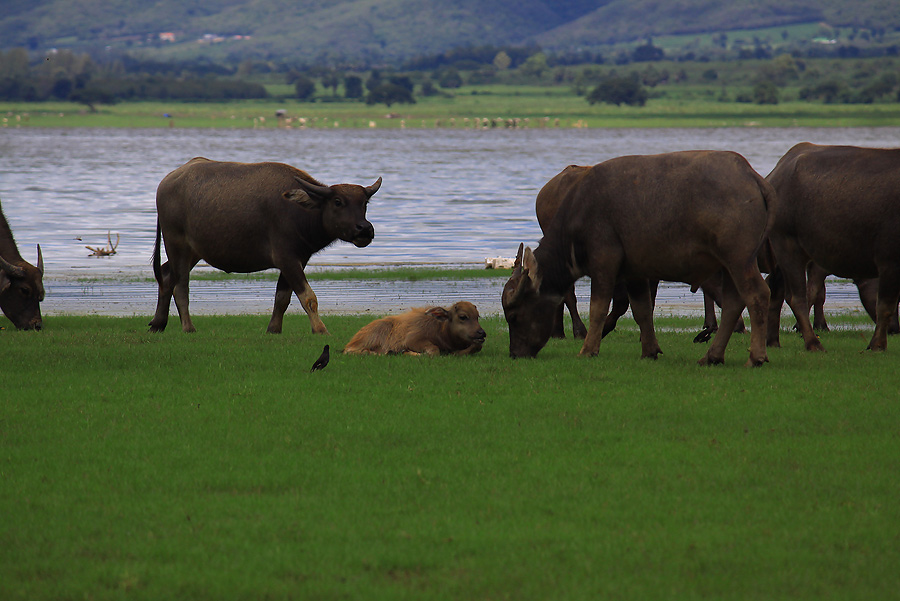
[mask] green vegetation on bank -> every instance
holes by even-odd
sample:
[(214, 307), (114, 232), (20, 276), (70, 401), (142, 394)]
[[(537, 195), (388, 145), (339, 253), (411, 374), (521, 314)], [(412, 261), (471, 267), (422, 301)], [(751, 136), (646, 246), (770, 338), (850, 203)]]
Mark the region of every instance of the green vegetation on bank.
[[(509, 360), (503, 318), (483, 320), (489, 338), (482, 353), (467, 358), (347, 357), (337, 352), (368, 317), (328, 317), (329, 338), (309, 335), (305, 316), (296, 315), (281, 336), (265, 335), (256, 317), (196, 317), (197, 334), (148, 334), (144, 318), (48, 317), (43, 332), (0, 331), (0, 363), (5, 374), (0, 412), (0, 597), (6, 600), (191, 598), (550, 599), (881, 599), (894, 597), (900, 585), (897, 537), (900, 449), (896, 426), (897, 339), (881, 354), (862, 352), (869, 334), (851, 329), (822, 334), (828, 353), (806, 353), (798, 339), (785, 332), (783, 349), (770, 349), (771, 363), (759, 369), (742, 368), (748, 337), (735, 335), (724, 366), (703, 369), (695, 364), (704, 348), (689, 341), (697, 320), (659, 319), (663, 357), (642, 362), (634, 324), (610, 334), (596, 359), (578, 359), (576, 340), (552, 341), (536, 360)], [(326, 342), (332, 345), (332, 362), (323, 372), (307, 372)], [(865, 321), (835, 316), (830, 323), (857, 326)]]
[[(509, 88), (504, 91), (495, 87), (478, 94), (461, 94), (451, 99), (434, 99), (392, 110), (361, 104), (326, 104), (285, 101), (242, 101), (227, 103), (139, 102), (103, 106), (94, 114), (74, 103), (46, 103), (0, 102), (0, 127), (92, 127), (146, 128), (150, 127), (275, 129), (296, 130), (319, 128), (443, 128), (464, 129), (610, 127), (774, 127), (797, 126), (827, 127), (900, 125), (900, 103), (858, 104), (824, 104), (794, 101), (770, 105), (741, 104), (694, 99), (650, 99), (644, 107), (589, 105), (581, 97), (532, 88)], [(277, 117), (277, 111), (284, 111), (284, 118)]]

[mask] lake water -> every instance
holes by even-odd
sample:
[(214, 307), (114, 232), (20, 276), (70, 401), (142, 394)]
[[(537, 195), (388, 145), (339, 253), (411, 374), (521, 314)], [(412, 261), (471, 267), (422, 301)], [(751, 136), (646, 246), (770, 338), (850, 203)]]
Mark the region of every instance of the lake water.
[[(465, 265), (481, 264), (485, 257), (513, 256), (520, 241), (535, 246), (541, 235), (534, 214), (534, 198), (542, 185), (568, 164), (594, 164), (616, 156), (693, 149), (731, 149), (742, 154), (765, 176), (792, 145), (800, 141), (871, 146), (898, 146), (900, 128), (560, 129), (403, 129), (381, 130), (316, 129), (227, 130), (197, 129), (0, 129), (0, 199), (24, 257), (34, 263), (36, 243), (42, 244), (47, 279), (62, 295), (68, 289), (60, 284), (79, 277), (153, 277), (149, 266), (155, 232), (155, 189), (162, 177), (194, 156), (237, 161), (281, 161), (302, 168), (326, 184), (349, 182), (369, 185), (379, 176), (385, 181), (370, 205), (368, 216), (376, 231), (375, 241), (363, 250), (341, 241), (311, 258), (310, 269), (338, 265), (452, 264)], [(90, 257), (85, 245), (106, 246), (108, 231), (120, 238), (117, 255), (105, 258)], [(265, 283), (252, 283), (250, 295), (259, 300), (261, 312), (270, 310), (272, 292)], [(150, 299), (141, 298), (143, 312), (152, 312), (156, 297), (151, 285)], [(58, 307), (48, 292), (47, 308)], [(317, 285), (323, 311), (329, 310)]]

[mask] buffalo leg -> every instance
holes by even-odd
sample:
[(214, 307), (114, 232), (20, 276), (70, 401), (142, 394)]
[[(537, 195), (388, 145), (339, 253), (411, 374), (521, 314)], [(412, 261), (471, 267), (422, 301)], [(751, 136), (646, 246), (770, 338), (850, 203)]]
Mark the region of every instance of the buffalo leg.
[(770, 298), (767, 322), (767, 333), (766, 342), (767, 346), (776, 348), (780, 347), (780, 334), (781, 314), (784, 302), (785, 292), (784, 278), (780, 270), (777, 268), (767, 276), (765, 281), (770, 290)]
[(697, 362), (701, 365), (716, 365), (724, 363), (725, 350), (733, 332), (733, 328), (745, 307), (729, 277), (725, 276), (723, 280), (721, 301), (722, 307), (721, 323), (712, 340), (706, 354)]
[(293, 292), (290, 285), (282, 272), (279, 276), (276, 286), (276, 291), (273, 312), (266, 332), (276, 334), (282, 332), (283, 322), (284, 315), (290, 303)]
[(807, 293), (809, 301), (812, 305), (813, 313), (813, 330), (827, 332), (829, 331), (824, 312), (824, 305), (826, 297), (825, 278), (829, 275), (825, 270), (814, 263), (810, 263), (807, 272)]
[(629, 301), (627, 289), (625, 284), (620, 282), (613, 288), (612, 307), (610, 311), (607, 315), (603, 327), (602, 336), (604, 337), (614, 330), (617, 324), (618, 319), (622, 317), (627, 312), (629, 305)]
[(723, 273), (722, 300), (723, 311), (720, 327), (710, 346), (706, 356), (700, 360), (700, 364), (712, 364), (724, 362), (725, 349), (746, 305), (748, 309), (751, 323), (751, 341), (750, 356), (746, 366), (758, 366), (768, 361), (766, 350), (766, 323), (769, 304), (769, 291), (754, 260), (749, 266), (737, 272)]
[(655, 334), (653, 322), (653, 301), (648, 280), (632, 280), (627, 283), (627, 291), (634, 318), (640, 329), (640, 338), (642, 350), (641, 358), (649, 358), (656, 359), (662, 352)]
[(172, 277), (174, 281), (173, 294), (177, 310), (178, 310), (183, 332), (192, 333), (196, 331), (191, 319), (189, 311), (189, 281), (190, 271), (199, 260), (198, 258), (193, 260), (184, 262), (176, 267), (173, 262)]
[(170, 307), (173, 294), (173, 284), (170, 266), (168, 261), (160, 265), (161, 281), (159, 282), (158, 301), (155, 314), (149, 325), (151, 332), (160, 332), (164, 331), (168, 323)]
[(888, 329), (892, 318), (897, 313), (900, 297), (900, 269), (895, 268), (888, 270), (879, 270), (878, 291), (876, 306), (877, 320), (874, 334), (867, 348), (874, 351), (886, 351)]
[(716, 304), (712, 292), (707, 291), (706, 287), (701, 286), (701, 291), (704, 301), (704, 318), (703, 329), (697, 334), (693, 340), (694, 343), (699, 343), (708, 342), (717, 331), (718, 327), (716, 316)]
[[(869, 278), (871, 279), (854, 280), (859, 292), (859, 296), (864, 308), (871, 318), (873, 322), (877, 322), (877, 310), (878, 278)], [(898, 319), (898, 313), (896, 310), (891, 318), (888, 330), (888, 334), (892, 335), (900, 333), (900, 319)]]
[(603, 332), (603, 327), (606, 320), (613, 294), (614, 282), (606, 281), (600, 278), (591, 276), (591, 285), (589, 327), (579, 356), (594, 356), (598, 354)]
[(573, 337), (577, 339), (583, 339), (586, 334), (586, 328), (578, 313), (577, 306), (577, 299), (574, 284), (568, 291), (564, 298), (564, 302), (559, 305), (555, 311), (553, 328), (551, 332), (551, 337), (556, 338), (565, 338), (564, 325), (564, 312), (567, 308), (572, 320), (573, 332)]
[[(281, 277), (285, 277), (290, 287), (297, 296), (303, 308), (308, 315), (313, 333), (326, 334), (330, 334), (318, 314), (318, 305), (316, 296), (309, 284), (302, 267), (298, 262), (296, 266), (282, 269)], [(276, 290), (276, 306), (273, 315), (272, 322), (279, 321), (283, 315), (283, 310), (281, 315), (276, 317), (275, 313), (278, 311), (277, 296), (278, 292)], [(288, 304), (283, 304), (285, 310)]]
[(575, 286), (573, 285), (569, 290), (564, 298), (564, 303), (569, 312), (572, 321), (573, 333), (573, 338), (578, 339), (583, 339), (586, 337), (587, 329), (580, 317), (577, 307), (577, 299), (575, 291)]
[(797, 321), (798, 329), (804, 340), (806, 349), (810, 351), (824, 351), (824, 347), (813, 330), (809, 317), (810, 307), (807, 294), (806, 276), (807, 266), (810, 260), (795, 241), (783, 241), (776, 249), (776, 258), (785, 280), (788, 303)]

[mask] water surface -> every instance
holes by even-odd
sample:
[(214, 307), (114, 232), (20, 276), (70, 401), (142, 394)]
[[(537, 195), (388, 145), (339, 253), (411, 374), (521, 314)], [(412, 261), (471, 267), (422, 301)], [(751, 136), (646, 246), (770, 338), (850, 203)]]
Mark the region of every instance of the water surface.
[[(376, 264), (480, 264), (486, 257), (513, 256), (520, 241), (534, 246), (542, 236), (534, 215), (534, 199), (541, 186), (568, 164), (593, 164), (616, 156), (693, 149), (734, 150), (744, 155), (759, 172), (766, 175), (793, 144), (801, 141), (872, 146), (897, 146), (900, 128), (547, 129), (489, 130), (455, 129), (329, 130), (107, 129), (0, 129), (0, 199), (24, 257), (33, 262), (36, 244), (42, 244), (48, 281), (82, 277), (151, 277), (150, 260), (155, 232), (155, 189), (164, 175), (193, 157), (252, 162), (269, 160), (285, 162), (304, 169), (326, 184), (349, 182), (369, 185), (380, 175), (385, 182), (370, 204), (369, 218), (377, 230), (374, 242), (364, 250), (340, 241), (313, 257), (309, 267)], [(105, 246), (108, 231), (121, 236), (117, 254), (107, 258), (90, 257), (84, 245)], [(265, 284), (254, 283), (252, 288), (266, 290)]]

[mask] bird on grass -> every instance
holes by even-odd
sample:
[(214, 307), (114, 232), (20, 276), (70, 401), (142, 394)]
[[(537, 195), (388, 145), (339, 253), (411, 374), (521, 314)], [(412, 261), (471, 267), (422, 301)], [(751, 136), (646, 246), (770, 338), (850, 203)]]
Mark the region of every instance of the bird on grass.
[(329, 346), (330, 345), (326, 344), (321, 354), (311, 367), (310, 372), (312, 372), (323, 369), (326, 367), (330, 359)]

